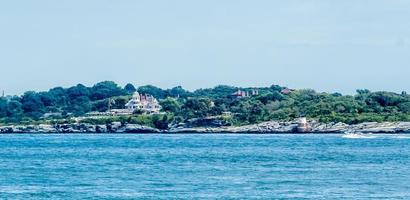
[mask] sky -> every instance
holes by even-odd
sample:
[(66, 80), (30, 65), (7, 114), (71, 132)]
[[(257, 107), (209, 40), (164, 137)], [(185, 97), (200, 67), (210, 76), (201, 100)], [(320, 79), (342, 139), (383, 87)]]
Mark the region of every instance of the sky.
[(68, 87), (80, 83), (90, 86), (100, 81), (111, 80), (123, 85), (129, 82), (138, 86), (150, 84), (166, 88), (180, 85), (189, 90), (211, 87), (222, 84), (240, 86), (268, 86), (275, 84), (296, 88), (310, 88), (320, 91), (353, 94), (357, 88), (367, 88), (373, 91), (410, 91), (410, 0), (346, 0), (340, 1), (312, 0), (163, 0), (14, 0), (0, 2), (0, 90), (5, 90), (6, 94), (20, 94), (28, 90), (43, 91), (58, 86)]

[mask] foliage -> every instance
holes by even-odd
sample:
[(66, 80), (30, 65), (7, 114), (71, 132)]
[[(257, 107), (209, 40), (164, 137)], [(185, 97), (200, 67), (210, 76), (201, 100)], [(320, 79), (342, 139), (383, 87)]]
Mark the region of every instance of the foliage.
[[(285, 87), (274, 85), (270, 87), (250, 88), (241, 88), (221, 85), (213, 88), (201, 89), (191, 92), (184, 89), (180, 86), (165, 90), (151, 85), (147, 85), (137, 88), (138, 92), (152, 95), (159, 100), (165, 114), (159, 115), (144, 115), (138, 112), (131, 116), (118, 118), (111, 117), (94, 121), (90, 120), (90, 123), (105, 123), (114, 120), (119, 120), (125, 123), (134, 123), (161, 128), (167, 128), (169, 123), (183, 122), (195, 118), (206, 118), (225, 115), (230, 112), (229, 116), (225, 116), (226, 120), (234, 124), (250, 124), (270, 120), (291, 120), (302, 116), (316, 119), (325, 122), (343, 122), (351, 124), (369, 121), (410, 121), (410, 96), (404, 92), (400, 94), (389, 92), (374, 92), (364, 89), (357, 90), (356, 95), (343, 95), (339, 93), (320, 93), (310, 89), (295, 90), (288, 94), (282, 94), (281, 90)], [(30, 123), (42, 120), (45, 113), (60, 113), (63, 117), (82, 116), (89, 111), (106, 111), (110, 109), (122, 109), (136, 89), (131, 83), (122, 88), (112, 81), (104, 81), (89, 87), (79, 84), (69, 88), (57, 87), (44, 92), (37, 92), (29, 91), (20, 96), (0, 98), (0, 123)], [(230, 95), (239, 89), (244, 91), (259, 90), (259, 95), (246, 98), (235, 99)]]
[(166, 97), (166, 92), (160, 88), (150, 85), (145, 85), (147, 86), (143, 86), (139, 87), (137, 91), (142, 94), (149, 94), (158, 99), (162, 99)]
[(132, 94), (137, 91), (137, 90), (134, 85), (133, 85), (130, 83), (128, 83), (124, 88), (124, 89), (127, 93), (128, 94)]
[(168, 97), (160, 102), (160, 103), (162, 107), (163, 111), (171, 113), (175, 113), (179, 111), (181, 108), (181, 103), (176, 100), (176, 99)]
[(115, 83), (111, 81), (105, 81), (95, 84), (91, 89), (90, 99), (95, 100), (99, 100), (115, 96), (127, 95), (127, 92), (121, 88)]

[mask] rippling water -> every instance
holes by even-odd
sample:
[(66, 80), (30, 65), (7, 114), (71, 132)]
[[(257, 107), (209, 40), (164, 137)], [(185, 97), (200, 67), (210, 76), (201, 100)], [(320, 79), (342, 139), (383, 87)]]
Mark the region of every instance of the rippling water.
[(188, 134), (184, 135), (0, 135), (0, 199), (181, 199), (284, 199), (288, 198), (305, 199), (410, 199), (410, 135), (378, 135), (373, 138), (343, 138), (339, 135), (211, 135)]

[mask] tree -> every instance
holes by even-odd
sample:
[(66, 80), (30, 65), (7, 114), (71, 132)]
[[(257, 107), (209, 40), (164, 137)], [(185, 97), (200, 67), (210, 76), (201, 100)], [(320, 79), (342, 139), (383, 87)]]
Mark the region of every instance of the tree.
[(274, 91), (274, 92), (262, 95), (257, 98), (259, 100), (263, 103), (266, 104), (270, 102), (271, 101), (280, 101), (284, 99), (283, 95), (276, 91)]
[[(41, 93), (42, 98), (44, 103), (48, 105), (45, 106), (54, 106), (63, 107), (67, 105), (68, 101), (67, 93), (65, 89), (61, 87), (57, 87), (52, 89), (51, 89), (47, 92)], [(44, 100), (43, 98), (44, 96)]]
[(124, 89), (127, 93), (128, 94), (132, 94), (136, 92), (137, 91), (133, 84), (129, 83), (124, 87)]
[(269, 88), (273, 91), (279, 92), (284, 88), (278, 85), (273, 84), (273, 85)]
[(184, 89), (180, 86), (176, 86), (178, 87), (175, 87), (171, 89), (167, 90), (167, 95), (171, 97), (176, 97), (185, 98), (191, 96), (191, 93), (188, 91)]
[(245, 101), (240, 101), (235, 104), (232, 108), (232, 112), (236, 113), (235, 117), (240, 121), (249, 123), (253, 123), (261, 121), (266, 117), (267, 109), (265, 105), (261, 102), (258, 100), (243, 100)]
[(401, 103), (398, 105), (400, 110), (401, 111), (405, 113), (410, 113), (410, 102), (405, 102)]
[[(334, 122), (357, 123), (367, 121), (410, 121), (410, 96), (405, 93), (400, 94), (389, 92), (372, 92), (366, 89), (357, 90), (357, 94), (353, 96), (336, 93), (319, 93), (312, 90), (297, 90), (288, 95), (280, 94), (282, 87), (277, 85), (270, 87), (248, 88), (239, 88), (230, 86), (220, 85), (213, 88), (201, 89), (191, 92), (185, 90), (180, 86), (165, 90), (151, 85), (139, 87), (138, 92), (152, 95), (160, 101), (163, 111), (167, 112), (167, 118), (160, 116), (138, 116), (140, 121), (150, 125), (163, 128), (169, 121), (178, 122), (194, 118), (219, 117), (225, 112), (232, 112), (230, 120), (237, 124), (244, 124), (255, 123), (267, 120), (292, 120), (297, 117), (304, 116), (326, 122)], [(87, 87), (81, 84), (68, 88), (57, 87), (45, 92), (38, 93), (30, 91), (21, 96), (0, 98), (0, 116), (2, 122), (20, 122), (40, 119), (47, 112), (53, 112), (72, 113), (78, 117), (90, 111), (108, 111), (108, 101), (112, 100), (111, 108), (122, 109), (135, 89), (131, 83), (122, 88), (112, 81), (105, 81), (96, 84), (92, 87)], [(240, 99), (233, 99), (229, 96), (239, 89), (246, 91), (254, 89), (259, 90), (259, 95)], [(139, 110), (134, 114), (141, 114), (143, 110)]]
[(384, 107), (389, 106), (396, 106), (405, 100), (402, 96), (394, 93), (388, 92), (376, 92), (369, 95), (369, 97), (370, 99)]
[(9, 101), (7, 107), (7, 116), (9, 119), (9, 121), (20, 121), (23, 116), (23, 111), (22, 104), (18, 101), (14, 99), (14, 100)]
[(115, 96), (119, 96), (127, 94), (127, 93), (114, 82), (110, 81), (106, 81), (98, 83), (91, 88), (91, 94), (90, 99), (95, 100), (99, 100)]
[(182, 107), (181, 113), (186, 119), (190, 118), (201, 117), (205, 117), (211, 114), (210, 111), (211, 111), (213, 106), (214, 106), (212, 101), (208, 98), (191, 98), (187, 100)]
[(45, 106), (44, 105), (41, 99), (40, 94), (39, 96), (36, 92), (30, 91), (23, 94), (21, 101), (22, 107), (22, 108), (27, 115), (32, 118), (37, 119), (41, 117), (43, 115)]
[(81, 96), (72, 100), (71, 104), (72, 104), (68, 110), (69, 111), (73, 113), (75, 114), (73, 115), (79, 116), (83, 115), (86, 113), (91, 111), (91, 104), (90, 99), (86, 96)]
[(169, 116), (165, 115), (161, 117), (158, 115), (154, 115), (152, 120), (155, 127), (159, 129), (167, 129), (169, 124), (168, 117)]
[(114, 97), (113, 99), (112, 97), (113, 103), (111, 106), (113, 106), (110, 108), (115, 109), (122, 109), (126, 106), (125, 105), (129, 100), (129, 98), (125, 97)]
[(108, 110), (108, 101), (110, 100), (106, 99), (104, 100), (100, 100), (92, 102), (91, 106), (92, 110), (93, 111), (104, 112)]
[(177, 111), (178, 113), (181, 108), (181, 105), (176, 99), (168, 97), (160, 102), (161, 107), (162, 105), (162, 110), (166, 112), (176, 113)]
[(158, 99), (164, 99), (166, 96), (166, 92), (160, 88), (150, 85), (145, 85), (147, 86), (143, 86), (139, 87), (137, 91), (142, 94), (149, 94)]
[(194, 91), (194, 96), (201, 97), (205, 97), (214, 99), (215, 98), (226, 97), (237, 91), (239, 89), (236, 87), (224, 85), (220, 85), (213, 88), (205, 89), (201, 89)]
[(355, 98), (360, 101), (364, 101), (367, 97), (370, 93), (371, 95), (371, 91), (367, 89), (358, 89), (357, 91), (356, 89), (357, 96), (356, 94)]
[(68, 97), (72, 100), (73, 99), (75, 99), (79, 97), (83, 97), (84, 96), (89, 97), (90, 93), (89, 88), (81, 84), (78, 84), (78, 85), (67, 89), (66, 93)]
[(366, 89), (357, 89), (356, 91), (358, 95), (364, 95), (369, 94), (372, 92), (370, 90)]
[(0, 118), (6, 117), (7, 116), (8, 106), (7, 108), (8, 104), (8, 103), (6, 99), (4, 98), (0, 98)]

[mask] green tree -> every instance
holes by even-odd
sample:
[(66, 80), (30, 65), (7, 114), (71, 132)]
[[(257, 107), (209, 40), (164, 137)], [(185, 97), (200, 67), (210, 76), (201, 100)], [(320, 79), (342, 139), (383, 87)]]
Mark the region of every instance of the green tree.
[(186, 119), (198, 117), (205, 117), (211, 115), (211, 111), (213, 106), (214, 108), (214, 103), (208, 98), (191, 98), (186, 101), (182, 107), (180, 114)]
[(201, 89), (194, 91), (194, 93), (193, 95), (197, 97), (204, 97), (213, 99), (215, 98), (226, 97), (237, 91), (239, 89), (236, 87), (224, 85), (220, 85), (213, 88), (205, 89)]
[(25, 93), (24, 94), (21, 99), (22, 108), (27, 115), (27, 116), (35, 119), (39, 119), (43, 114), (45, 111), (45, 107), (43, 103), (39, 94), (35, 92), (31, 91)]
[(111, 97), (116, 96), (126, 95), (127, 93), (114, 82), (110, 81), (106, 81), (98, 83), (91, 88), (91, 94), (90, 99), (95, 100), (99, 100)]
[(91, 103), (91, 107), (92, 111), (104, 112), (108, 110), (108, 99), (106, 99), (102, 100), (94, 101)]
[(72, 104), (68, 110), (70, 112), (74, 113), (74, 115), (79, 116), (83, 115), (86, 113), (91, 111), (91, 104), (90, 99), (86, 96), (81, 96), (72, 100)]
[(160, 105), (162, 106), (162, 110), (166, 112), (177, 113), (181, 108), (181, 103), (179, 103), (176, 99), (168, 97), (169, 98), (163, 99), (165, 100), (160, 101)]
[(14, 99), (14, 100), (9, 101), (7, 107), (7, 116), (9, 121), (17, 122), (21, 120), (23, 116), (23, 112), (22, 104), (18, 101)]
[(6, 99), (4, 98), (0, 98), (0, 118), (2, 118), (7, 117), (8, 105), (8, 103)]
[(168, 117), (167, 115), (159, 116), (161, 115), (154, 115), (152, 120), (155, 127), (159, 129), (167, 129), (169, 124)]
[(88, 97), (90, 96), (90, 93), (89, 88), (81, 84), (78, 84), (78, 85), (67, 89), (66, 92), (67, 96), (71, 99), (76, 99), (76, 98), (85, 96)]
[(160, 88), (150, 85), (145, 85), (147, 86), (143, 86), (139, 87), (137, 91), (142, 94), (149, 94), (158, 99), (164, 99), (166, 96), (166, 92)]
[[(66, 106), (69, 101), (67, 95), (66, 91), (64, 88), (60, 87), (56, 87), (56, 88), (51, 89), (47, 92), (41, 93), (42, 97), (42, 101), (47, 105), (45, 106), (55, 106), (62, 107)], [(43, 98), (44, 96), (44, 100)]]
[(410, 102), (402, 102), (404, 103), (400, 103), (398, 106), (401, 112), (406, 113), (410, 113)]
[(178, 87), (175, 87), (171, 89), (167, 90), (167, 96), (174, 97), (186, 98), (192, 95), (190, 92), (184, 89), (180, 86), (176, 86)]
[(124, 87), (124, 89), (127, 93), (128, 94), (132, 94), (136, 92), (137, 90), (134, 86), (133, 84), (129, 83)]

